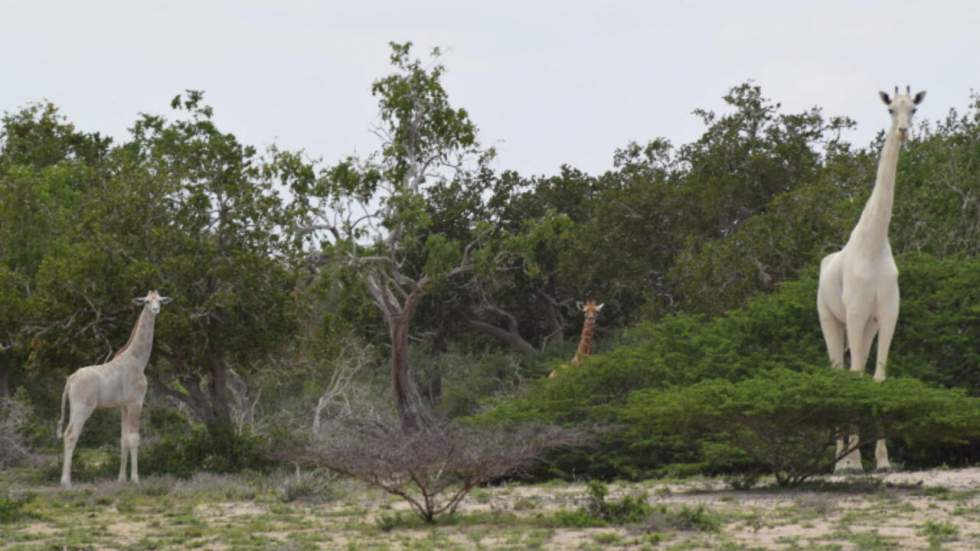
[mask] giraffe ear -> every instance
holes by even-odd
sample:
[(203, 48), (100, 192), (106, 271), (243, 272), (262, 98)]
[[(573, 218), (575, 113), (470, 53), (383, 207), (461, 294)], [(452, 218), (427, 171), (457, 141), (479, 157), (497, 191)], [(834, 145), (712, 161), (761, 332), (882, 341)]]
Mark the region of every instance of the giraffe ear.
[(882, 101), (885, 105), (890, 105), (891, 103), (891, 99), (887, 93), (883, 91), (879, 91), (879, 95)]
[(172, 298), (171, 297), (161, 296), (160, 299), (160, 303), (166, 305), (164, 304), (168, 304), (172, 302)]
[(596, 310), (597, 312), (602, 310), (601, 309), (604, 307), (604, 303), (599, 303), (601, 304), (597, 305)]
[(584, 305), (581, 301), (576, 301), (576, 308), (581, 311), (583, 311), (585, 310)]
[(134, 298), (132, 302), (136, 305), (141, 305), (145, 304), (146, 300), (144, 297), (137, 297), (139, 298)]
[(918, 92), (914, 97), (913, 102), (917, 105), (921, 103), (926, 95), (926, 91), (922, 91)]

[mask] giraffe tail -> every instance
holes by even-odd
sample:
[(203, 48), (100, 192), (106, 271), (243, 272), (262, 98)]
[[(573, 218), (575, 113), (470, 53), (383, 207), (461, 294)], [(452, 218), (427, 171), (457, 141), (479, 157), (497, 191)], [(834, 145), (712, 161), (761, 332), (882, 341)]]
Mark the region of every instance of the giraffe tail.
[(63, 435), (63, 431), (62, 431), (65, 414), (65, 409), (69, 388), (70, 390), (71, 378), (67, 381), (63, 392), (61, 404), (61, 415), (58, 422), (56, 433), (56, 438), (61, 439)]

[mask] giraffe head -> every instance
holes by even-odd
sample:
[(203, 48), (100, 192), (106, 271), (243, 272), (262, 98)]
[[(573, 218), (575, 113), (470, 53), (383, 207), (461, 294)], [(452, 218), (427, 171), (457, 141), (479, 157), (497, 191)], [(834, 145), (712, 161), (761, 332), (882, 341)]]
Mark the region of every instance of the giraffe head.
[(140, 297), (132, 299), (135, 305), (142, 305), (149, 308), (152, 314), (156, 315), (159, 313), (161, 305), (170, 303), (173, 300), (169, 297), (161, 296), (157, 290), (150, 290), (145, 297)]
[(599, 312), (603, 307), (604, 303), (597, 304), (595, 300), (590, 299), (586, 301), (586, 303), (577, 302), (577, 307), (585, 313), (585, 317), (587, 324), (595, 321)]
[(911, 126), (913, 115), (916, 111), (916, 106), (922, 102), (926, 94), (923, 90), (912, 96), (908, 85), (905, 93), (900, 93), (897, 85), (894, 90), (894, 95), (890, 96), (886, 92), (880, 91), (879, 94), (881, 99), (888, 107), (889, 114), (891, 115), (893, 126), (896, 130), (901, 141), (904, 142), (907, 138), (909, 126)]

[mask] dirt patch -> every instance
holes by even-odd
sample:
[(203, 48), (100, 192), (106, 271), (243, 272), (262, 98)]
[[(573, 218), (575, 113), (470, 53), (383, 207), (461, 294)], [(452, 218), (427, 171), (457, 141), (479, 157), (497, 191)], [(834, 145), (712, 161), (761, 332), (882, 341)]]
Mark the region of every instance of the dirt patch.
[(222, 502), (220, 503), (209, 503), (197, 505), (194, 510), (194, 514), (199, 518), (227, 517), (254, 516), (262, 515), (268, 512), (268, 507), (254, 502)]

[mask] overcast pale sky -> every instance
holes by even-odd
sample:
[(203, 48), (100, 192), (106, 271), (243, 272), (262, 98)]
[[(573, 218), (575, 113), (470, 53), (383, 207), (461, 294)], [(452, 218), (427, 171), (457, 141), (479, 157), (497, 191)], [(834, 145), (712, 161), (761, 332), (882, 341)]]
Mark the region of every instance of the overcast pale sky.
[(768, 96), (795, 112), (817, 104), (828, 114), (848, 115), (859, 123), (849, 139), (863, 146), (889, 120), (875, 92), (904, 84), (930, 92), (918, 116), (936, 120), (953, 107), (963, 110), (980, 78), (980, 3), (969, 1), (678, 2), (626, 1), (324, 1), (26, 1), (0, 0), (1, 110), (12, 111), (32, 101), (51, 99), (79, 128), (123, 138), (138, 112), (169, 113), (169, 99), (186, 88), (203, 89), (221, 126), (260, 148), (273, 143), (333, 162), (349, 154), (374, 150), (378, 140), (368, 131), (377, 113), (370, 82), (388, 73), (388, 41), (414, 41), (420, 54), (437, 45), (445, 49), (446, 85), (453, 103), (468, 110), (480, 129), (483, 143), (498, 147), (498, 168), (512, 168), (528, 174), (552, 174), (564, 163), (595, 173), (610, 168), (613, 151), (632, 140), (643, 142), (660, 135), (678, 144), (694, 139), (702, 128), (690, 112), (697, 107), (720, 110), (727, 89), (752, 78)]

